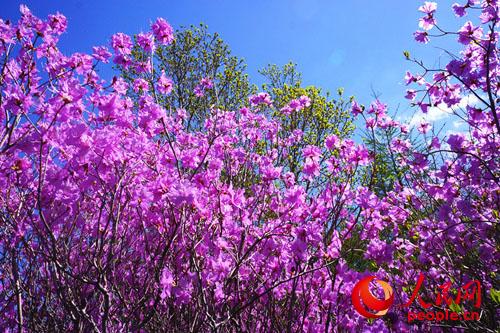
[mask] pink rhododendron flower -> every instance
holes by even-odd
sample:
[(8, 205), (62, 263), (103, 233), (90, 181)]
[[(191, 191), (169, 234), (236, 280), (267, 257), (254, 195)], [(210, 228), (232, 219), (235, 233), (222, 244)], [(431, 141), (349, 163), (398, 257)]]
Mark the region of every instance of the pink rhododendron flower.
[(299, 185), (294, 185), (294, 186), (286, 191), (285, 197), (285, 201), (287, 204), (294, 205), (300, 205), (304, 202), (305, 198), (305, 192), (303, 187)]
[(268, 106), (272, 105), (272, 101), (270, 95), (262, 92), (255, 95), (253, 95), (249, 97), (249, 101), (252, 106), (256, 106), (260, 104), (264, 104)]
[(303, 154), (304, 158), (308, 158), (317, 159), (321, 156), (321, 152), (320, 148), (317, 147), (312, 145), (307, 145), (303, 150)]
[(106, 63), (108, 62), (112, 55), (108, 50), (106, 47), (102, 46), (98, 47), (93, 47), (93, 51), (94, 53), (92, 55), (95, 59), (103, 62)]
[(462, 6), (457, 3), (454, 3), (452, 6), (454, 12), (457, 17), (462, 17), (466, 15), (466, 6)]
[(213, 81), (209, 78), (202, 78), (200, 81), (200, 85), (205, 89), (209, 89), (213, 87)]
[(458, 32), (458, 37), (459, 35), (458, 41), (463, 44), (467, 44), (471, 41), (480, 39), (483, 33), (482, 28), (478, 27), (474, 27), (474, 26), (471, 21), (467, 21), (464, 25)]
[(362, 113), (363, 111), (362, 107), (355, 101), (353, 101), (351, 107), (351, 113), (355, 116), (356, 116)]
[(118, 33), (114, 35), (113, 34), (111, 41), (111, 45), (115, 52), (119, 55), (128, 55), (131, 53), (132, 45), (133, 45), (130, 36), (127, 35), (123, 33)]
[(300, 105), (303, 107), (309, 107), (311, 104), (311, 99), (307, 96), (304, 95), (299, 98)]
[(416, 96), (416, 91), (412, 89), (410, 89), (406, 91), (405, 99), (406, 98), (410, 100), (414, 100)]
[(120, 77), (115, 80), (113, 84), (113, 87), (117, 93), (121, 95), (125, 95), (127, 92), (128, 88), (128, 84), (124, 79)]
[(376, 102), (371, 103), (369, 110), (368, 108), (368, 113), (371, 114), (375, 114), (381, 116), (383, 116), (385, 113), (387, 109), (387, 105), (383, 103), (378, 100), (374, 101)]
[(67, 27), (67, 20), (65, 16), (59, 13), (55, 13), (57, 14), (49, 15), (48, 17), (49, 25), (51, 29), (54, 34), (59, 35), (65, 32)]
[(158, 92), (162, 93), (163, 94), (170, 94), (173, 88), (173, 81), (169, 78), (166, 76), (164, 71), (163, 70), (157, 82), (157, 85), (156, 85)]
[(493, 21), (499, 17), (498, 9), (491, 5), (484, 7), (480, 16), (479, 17), (482, 24), (485, 24), (489, 22)]
[(133, 88), (135, 92), (141, 92), (139, 91), (145, 92), (148, 90), (149, 84), (146, 80), (139, 78), (141, 79), (138, 79), (134, 80), (133, 84)]
[(153, 52), (155, 49), (154, 37), (152, 33), (139, 33), (136, 37), (138, 45), (145, 51), (149, 52)]
[(152, 24), (151, 28), (153, 32), (154, 36), (158, 42), (164, 45), (167, 45), (171, 43), (174, 39), (174, 34), (173, 29), (167, 21), (166, 22), (163, 18), (159, 18)]
[(414, 36), (415, 40), (421, 43), (427, 44), (429, 42), (428, 33), (425, 31), (416, 31), (414, 34)]
[(160, 282), (162, 289), (161, 298), (164, 299), (171, 296), (172, 290), (173, 285), (174, 287), (174, 281), (173, 276), (171, 272), (168, 268), (164, 268), (162, 272), (162, 274)]
[(426, 14), (431, 14), (435, 12), (437, 8), (437, 3), (433, 2), (429, 2), (425, 1), (423, 5), (418, 8), (418, 10)]
[(425, 30), (426, 31), (430, 30), (435, 26), (436, 22), (436, 20), (431, 16), (427, 16), (422, 18), (421, 18), (419, 22), (419, 27)]
[(332, 134), (333, 135), (328, 136), (325, 141), (325, 145), (329, 150), (333, 150), (334, 148), (338, 148), (339, 142), (340, 144), (339, 139), (336, 135)]
[(204, 91), (202, 87), (200, 86), (196, 86), (193, 91), (196, 96), (199, 97), (203, 97), (204, 95)]
[(424, 134), (428, 132), (432, 127), (432, 125), (427, 122), (421, 122), (418, 126), (417, 128), (420, 133)]

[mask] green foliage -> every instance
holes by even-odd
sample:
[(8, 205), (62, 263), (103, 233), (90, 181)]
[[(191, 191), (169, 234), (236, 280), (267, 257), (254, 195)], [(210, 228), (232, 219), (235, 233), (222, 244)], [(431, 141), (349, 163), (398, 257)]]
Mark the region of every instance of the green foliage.
[(500, 290), (496, 290), (493, 288), (490, 289), (490, 294), (491, 298), (495, 303), (500, 305)]
[(462, 307), (461, 306), (457, 304), (452, 300), (451, 304), (449, 306), (450, 310), (457, 313), (462, 313), (463, 311)]

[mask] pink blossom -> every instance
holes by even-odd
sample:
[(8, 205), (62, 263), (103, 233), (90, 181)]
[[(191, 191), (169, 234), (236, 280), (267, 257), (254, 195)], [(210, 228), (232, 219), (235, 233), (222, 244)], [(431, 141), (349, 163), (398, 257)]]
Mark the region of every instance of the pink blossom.
[(457, 3), (454, 3), (452, 6), (454, 12), (457, 17), (462, 17), (466, 15), (466, 6), (462, 6)]
[(65, 32), (67, 27), (67, 20), (65, 16), (59, 13), (55, 13), (57, 14), (50, 15), (49, 14), (48, 19), (50, 27), (54, 33), (54, 34), (59, 35)]
[(152, 24), (151, 28), (153, 32), (154, 36), (158, 42), (164, 45), (167, 45), (173, 42), (174, 38), (174, 34), (173, 29), (167, 21), (166, 22), (163, 18), (159, 18)]
[(426, 14), (431, 14), (435, 12), (437, 8), (437, 3), (433, 2), (429, 2), (425, 1), (423, 5), (418, 8), (418, 10)]
[(272, 105), (272, 101), (270, 95), (266, 93), (262, 92), (255, 95), (253, 95), (249, 97), (249, 101), (252, 106), (256, 106), (260, 104), (263, 104), (268, 106)]
[(149, 84), (147, 81), (141, 78), (134, 80), (133, 84), (133, 88), (135, 92), (140, 92), (140, 91), (144, 92), (148, 90)]
[(162, 287), (162, 289), (161, 298), (164, 299), (171, 296), (172, 288), (174, 284), (174, 281), (173, 276), (171, 272), (168, 268), (164, 268), (162, 272), (160, 283)]
[(169, 78), (166, 76), (164, 71), (163, 70), (157, 82), (156, 86), (159, 93), (167, 95), (170, 94), (173, 88), (173, 81)]
[(432, 127), (432, 125), (427, 122), (421, 122), (418, 126), (417, 128), (420, 133), (424, 134), (428, 132)]
[(311, 99), (307, 96), (300, 96), (299, 101), (300, 105), (303, 107), (309, 107), (311, 104)]
[(333, 134), (329, 136), (328, 136), (325, 141), (325, 145), (329, 150), (333, 150), (333, 149), (338, 147), (339, 142), (339, 138), (335, 135)]
[(111, 41), (111, 45), (115, 52), (119, 55), (128, 55), (131, 53), (132, 45), (133, 45), (130, 36), (127, 35), (123, 33), (118, 33), (114, 35), (113, 34)]
[(92, 54), (95, 59), (101, 61), (105, 63), (107, 63), (109, 59), (112, 55), (108, 50), (106, 47), (102, 46), (98, 47), (93, 47), (93, 51), (94, 53)]
[(419, 22), (419, 27), (420, 27), (426, 31), (430, 30), (435, 26), (436, 22), (436, 20), (431, 16), (427, 16), (422, 18), (421, 18)]
[(362, 107), (355, 101), (353, 101), (351, 107), (351, 113), (355, 116), (356, 116), (362, 113), (363, 111)]
[(143, 50), (148, 52), (152, 52), (155, 50), (154, 37), (152, 33), (139, 33), (136, 37), (137, 43)]
[(406, 93), (405, 98), (409, 99), (410, 100), (414, 100), (416, 96), (416, 91), (411, 89), (409, 90), (407, 90)]
[(202, 78), (200, 81), (200, 85), (205, 89), (211, 89), (213, 86), (213, 82), (210, 78), (206, 77), (207, 78)]
[(285, 201), (287, 204), (294, 205), (300, 205), (304, 202), (305, 198), (305, 192), (303, 187), (299, 185), (294, 185), (294, 186), (286, 191), (285, 197)]
[(458, 31), (458, 35), (459, 35), (458, 41), (463, 44), (467, 44), (471, 41), (474, 40), (478, 40), (482, 37), (483, 31), (481, 27), (474, 27), (474, 26), (471, 21), (467, 21), (462, 28)]
[(414, 34), (414, 36), (415, 40), (421, 43), (427, 44), (429, 42), (428, 33), (425, 31), (416, 31)]

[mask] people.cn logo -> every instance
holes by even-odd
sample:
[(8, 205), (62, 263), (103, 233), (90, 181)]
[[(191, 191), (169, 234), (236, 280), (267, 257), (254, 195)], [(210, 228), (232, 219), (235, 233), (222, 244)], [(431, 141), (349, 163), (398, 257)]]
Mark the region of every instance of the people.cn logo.
[[(358, 313), (367, 318), (378, 318), (386, 314), (388, 310), (394, 301), (394, 296), (392, 287), (387, 282), (377, 279), (373, 276), (367, 276), (358, 282), (353, 288), (351, 296), (353, 305)], [(383, 289), (384, 295), (384, 299), (380, 299), (373, 295), (370, 290), (370, 283), (374, 280)]]

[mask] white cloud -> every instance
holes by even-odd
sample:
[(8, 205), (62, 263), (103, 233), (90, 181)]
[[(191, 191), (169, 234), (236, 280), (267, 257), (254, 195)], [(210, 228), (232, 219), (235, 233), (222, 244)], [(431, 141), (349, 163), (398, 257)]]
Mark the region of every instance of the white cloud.
[(409, 125), (413, 127), (423, 122), (433, 123), (448, 117), (452, 114), (452, 110), (444, 104), (443, 105), (439, 105), (435, 107), (428, 108), (428, 112), (424, 113), (420, 111), (411, 118)]
[(453, 121), (453, 127), (456, 129), (462, 127), (466, 124), (463, 120), (460, 119), (460, 120)]
[[(420, 110), (410, 119), (409, 124), (411, 127), (416, 126), (424, 121), (432, 124), (436, 122), (441, 121), (449, 117), (453, 114), (453, 111), (465, 110), (466, 106), (471, 105), (475, 105), (480, 101), (477, 97), (471, 94), (462, 98), (459, 104), (450, 108), (446, 104), (442, 103), (435, 107), (428, 108), (428, 112), (424, 113)], [(456, 128), (460, 127), (464, 123), (461, 121), (456, 121), (452, 123)], [(457, 124), (460, 122), (463, 123), (461, 124)]]

